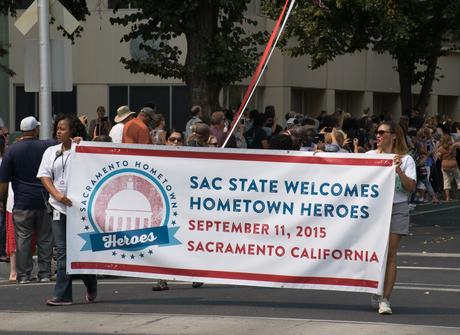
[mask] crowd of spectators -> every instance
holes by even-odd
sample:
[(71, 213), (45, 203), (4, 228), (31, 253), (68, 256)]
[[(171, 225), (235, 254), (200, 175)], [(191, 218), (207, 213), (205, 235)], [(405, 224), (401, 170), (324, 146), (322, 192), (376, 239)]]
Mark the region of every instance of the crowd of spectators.
[[(283, 120), (278, 119), (274, 106), (267, 106), (262, 113), (255, 109), (245, 111), (237, 124), (234, 132), (229, 136), (229, 130), (234, 121), (236, 110), (221, 110), (213, 112), (210, 116), (204, 115), (200, 106), (192, 106), (191, 117), (183, 129), (167, 129), (164, 117), (154, 104), (148, 104), (136, 113), (127, 106), (119, 106), (114, 122), (105, 116), (105, 107), (97, 107), (96, 118), (90, 121), (84, 116), (71, 118), (72, 124), (66, 119), (73, 133), (66, 138), (70, 149), (70, 137), (76, 136), (84, 140), (109, 142), (201, 147), (221, 148), (225, 142), (227, 148), (265, 149), (338, 153), (363, 153), (377, 149), (377, 135), (379, 126), (391, 121), (399, 125), (409, 154), (416, 163), (417, 185), (410, 198), (410, 206), (429, 202), (436, 204), (441, 201), (451, 201), (454, 197), (451, 191), (453, 182), (460, 188), (460, 175), (457, 152), (460, 147), (460, 123), (438, 116), (425, 117), (416, 110), (403, 115), (397, 120), (391, 120), (387, 113), (380, 115), (371, 115), (370, 110), (365, 110), (358, 118), (340, 109), (331, 114), (323, 111), (316, 117), (292, 112), (286, 113)], [(1, 213), (0, 218), (0, 261), (12, 261), (10, 280), (28, 284), (31, 279), (31, 255), (36, 246), (39, 253), (39, 281), (48, 282), (53, 274), (50, 270), (51, 228), (43, 216), (47, 209), (44, 205), (45, 190), (37, 178), (37, 170), (44, 151), (54, 145), (56, 157), (64, 157), (60, 144), (58, 121), (54, 125), (53, 140), (45, 141), (38, 140), (38, 123), (32, 116), (21, 121), (22, 135), (8, 147), (8, 130), (4, 126), (0, 130), (0, 157), (3, 161), (0, 170)], [(61, 251), (58, 255), (59, 271), (65, 274), (65, 254)], [(14, 215), (5, 214), (6, 199), (12, 200), (14, 194), (14, 208), (10, 203), (9, 209)], [(166, 281), (159, 281), (154, 290), (168, 289)], [(28, 165), (20, 164), (25, 155), (35, 163)], [(94, 284), (89, 291), (89, 300), (95, 300), (91, 294), (95, 291)], [(71, 301), (71, 288), (66, 294), (65, 301)], [(65, 222), (65, 210), (61, 210), (61, 221)], [(193, 283), (193, 287), (199, 287), (203, 283)], [(44, 184), (47, 191), (53, 184)], [(61, 116), (55, 120), (64, 120)]]
[[(451, 190), (453, 181), (460, 188), (460, 173), (458, 169), (460, 157), (457, 153), (460, 140), (460, 122), (455, 122), (443, 116), (425, 116), (415, 109), (402, 115), (395, 120), (386, 112), (379, 115), (371, 115), (370, 109), (366, 109), (358, 118), (340, 109), (331, 114), (323, 110), (315, 117), (294, 112), (287, 112), (282, 120), (278, 120), (274, 106), (268, 105), (263, 111), (253, 110), (246, 110), (226, 144), (226, 148), (270, 149), (351, 153), (364, 153), (376, 148), (376, 128), (384, 121), (393, 121), (399, 124), (404, 133), (406, 144), (417, 165), (417, 191), (412, 194), (410, 201), (412, 208), (418, 204), (429, 203), (438, 204), (441, 200), (449, 201), (453, 199)], [(221, 147), (225, 141), (229, 130), (235, 116), (236, 110), (217, 110), (209, 116), (204, 115), (200, 106), (193, 106), (190, 111), (191, 117), (181, 130), (167, 129), (164, 117), (154, 104), (147, 104), (137, 115), (126, 106), (122, 106), (118, 109), (114, 127), (105, 115), (105, 110), (102, 106), (97, 108), (97, 119), (91, 121), (88, 128), (86, 116), (79, 117), (86, 128), (86, 139), (110, 141), (117, 143), (135, 143), (163, 145), (168, 144), (170, 131), (181, 133), (182, 145), (198, 147)]]

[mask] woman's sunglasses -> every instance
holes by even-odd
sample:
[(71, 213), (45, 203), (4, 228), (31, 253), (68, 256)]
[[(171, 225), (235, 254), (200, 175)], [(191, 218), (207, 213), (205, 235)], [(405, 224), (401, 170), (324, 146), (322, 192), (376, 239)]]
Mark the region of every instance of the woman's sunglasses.
[(182, 142), (182, 138), (174, 137), (169, 137), (168, 140), (170, 142)]
[(381, 130), (377, 130), (375, 134), (381, 136), (382, 136), (386, 133), (394, 133), (390, 131)]

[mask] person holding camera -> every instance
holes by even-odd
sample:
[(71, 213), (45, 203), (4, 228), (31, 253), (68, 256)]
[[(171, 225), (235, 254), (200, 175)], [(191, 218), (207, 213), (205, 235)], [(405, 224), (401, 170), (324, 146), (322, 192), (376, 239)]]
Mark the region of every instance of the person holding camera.
[(108, 117), (104, 115), (106, 114), (106, 112), (105, 108), (103, 106), (99, 106), (96, 111), (97, 115), (97, 119), (91, 120), (89, 126), (89, 135), (92, 139), (98, 136), (105, 135), (109, 135), (109, 133), (112, 127), (111, 123)]

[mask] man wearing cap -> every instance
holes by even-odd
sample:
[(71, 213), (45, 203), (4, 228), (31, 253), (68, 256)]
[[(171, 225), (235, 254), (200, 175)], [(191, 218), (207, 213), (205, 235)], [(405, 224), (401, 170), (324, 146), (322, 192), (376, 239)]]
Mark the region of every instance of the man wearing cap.
[(152, 140), (150, 134), (149, 125), (152, 119), (154, 112), (152, 108), (148, 107), (143, 107), (136, 118), (134, 118), (125, 124), (123, 131), (122, 143), (150, 144), (152, 144)]
[(38, 140), (40, 123), (32, 115), (23, 119), (20, 124), (20, 129), (22, 133), (17, 142), (10, 145), (2, 161), (0, 168), (0, 201), (5, 200), (8, 183), (11, 182), (14, 193), (13, 219), (15, 230), (17, 278), (18, 283), (23, 284), (30, 282), (33, 265), (31, 249), (32, 236), (35, 232), (37, 242), (38, 260), (38, 282), (50, 282), (50, 267), (53, 242), (50, 219), (46, 209), (47, 193), (40, 181), (36, 176), (44, 152), (49, 146), (57, 144), (55, 140)]
[(134, 118), (134, 112), (132, 112), (128, 106), (122, 106), (117, 109), (117, 114), (114, 119), (116, 125), (111, 128), (109, 135), (112, 139), (113, 144), (114, 143), (122, 143), (123, 131), (125, 124), (127, 123)]

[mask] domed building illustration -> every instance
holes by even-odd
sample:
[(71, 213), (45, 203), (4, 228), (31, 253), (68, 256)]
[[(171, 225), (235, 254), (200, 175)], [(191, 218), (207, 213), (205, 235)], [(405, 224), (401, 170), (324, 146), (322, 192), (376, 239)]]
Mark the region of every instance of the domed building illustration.
[(129, 178), (125, 189), (116, 193), (109, 201), (105, 213), (104, 232), (110, 232), (125, 231), (130, 230), (147, 228), (153, 226), (154, 216), (150, 202), (144, 194), (134, 189), (133, 179)]

